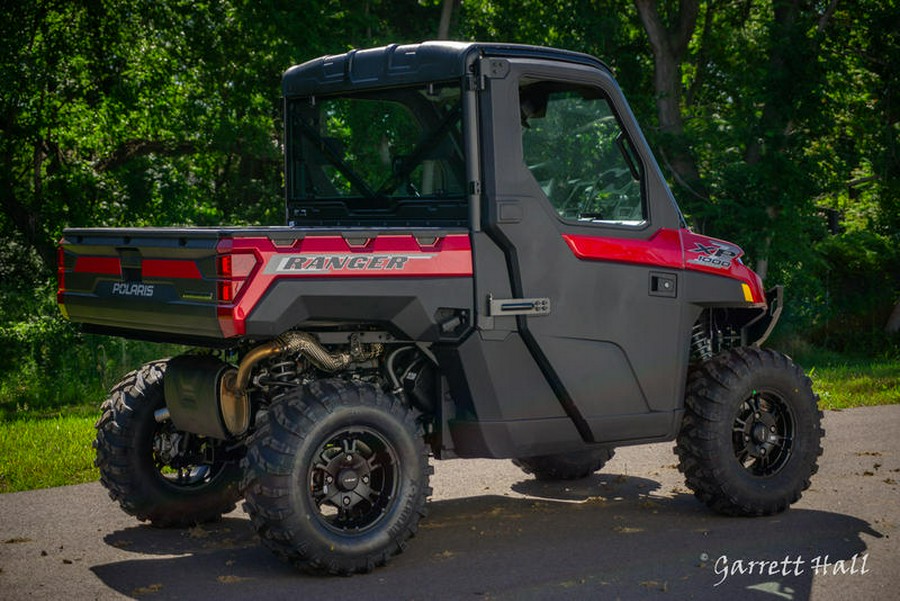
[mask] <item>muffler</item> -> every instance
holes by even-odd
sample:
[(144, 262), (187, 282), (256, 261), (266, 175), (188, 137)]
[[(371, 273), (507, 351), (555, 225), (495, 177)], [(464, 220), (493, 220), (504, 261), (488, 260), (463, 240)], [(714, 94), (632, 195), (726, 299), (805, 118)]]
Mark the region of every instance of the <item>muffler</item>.
[(238, 369), (210, 355), (183, 355), (172, 359), (168, 363), (164, 379), (165, 401), (169, 416), (179, 430), (219, 439), (226, 439), (243, 435), (248, 428), (250, 419), (249, 402), (245, 403), (231, 392)]

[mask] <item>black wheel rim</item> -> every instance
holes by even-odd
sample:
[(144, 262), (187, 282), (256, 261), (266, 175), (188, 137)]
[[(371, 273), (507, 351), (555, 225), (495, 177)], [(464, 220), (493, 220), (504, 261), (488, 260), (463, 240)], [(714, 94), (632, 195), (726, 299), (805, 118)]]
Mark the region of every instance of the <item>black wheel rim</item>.
[(395, 498), (400, 474), (400, 465), (396, 451), (385, 437), (373, 429), (362, 427), (343, 430), (331, 436), (317, 450), (313, 457), (308, 474), (307, 485), (315, 516), (327, 528), (341, 534), (360, 534), (377, 527), (389, 512)]
[(159, 477), (167, 486), (180, 490), (205, 488), (224, 470), (225, 462), (215, 460), (216, 452), (215, 444), (208, 439), (177, 430), (170, 420), (155, 425), (151, 444), (152, 462)]
[(758, 477), (768, 477), (779, 473), (789, 461), (793, 451), (796, 426), (794, 415), (789, 405), (780, 394), (770, 391), (755, 391), (738, 407), (733, 426), (733, 446), (736, 459), (751, 475)]

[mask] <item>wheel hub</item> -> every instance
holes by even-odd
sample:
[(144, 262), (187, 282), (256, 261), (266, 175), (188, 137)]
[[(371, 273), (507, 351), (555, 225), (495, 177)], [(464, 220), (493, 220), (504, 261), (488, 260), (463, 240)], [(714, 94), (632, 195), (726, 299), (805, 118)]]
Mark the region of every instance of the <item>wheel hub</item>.
[(768, 439), (768, 429), (764, 423), (760, 422), (756, 422), (752, 428), (752, 434), (754, 441), (760, 444), (765, 443)]
[(334, 451), (325, 455), (331, 457), (323, 469), (325, 486), (333, 485), (331, 492), (351, 493), (357, 490), (357, 494), (331, 499), (346, 507), (353, 507), (368, 493), (363, 487), (370, 481), (371, 469), (368, 462), (361, 451), (357, 450), (355, 446), (349, 451), (342, 449), (338, 452)]
[(753, 444), (750, 449), (751, 456), (761, 458), (771, 453), (777, 441), (775, 420), (768, 414), (760, 414), (758, 418), (749, 426), (751, 440)]
[(355, 470), (347, 469), (341, 472), (337, 479), (337, 485), (342, 491), (347, 492), (354, 490), (361, 481), (359, 474)]
[(764, 395), (754, 391), (752, 396), (742, 404), (737, 413), (734, 424), (734, 448), (736, 457), (748, 471), (759, 476), (769, 476), (779, 471), (785, 464), (791, 452), (793, 431), (793, 417), (783, 400), (775, 395)]
[(395, 453), (380, 434), (367, 429), (338, 433), (321, 446), (317, 454), (318, 459), (311, 468), (309, 475), (309, 491), (318, 510), (318, 516), (329, 528), (342, 532), (359, 532), (372, 527), (383, 517), (386, 507), (392, 502), (399, 473), (397, 459)]

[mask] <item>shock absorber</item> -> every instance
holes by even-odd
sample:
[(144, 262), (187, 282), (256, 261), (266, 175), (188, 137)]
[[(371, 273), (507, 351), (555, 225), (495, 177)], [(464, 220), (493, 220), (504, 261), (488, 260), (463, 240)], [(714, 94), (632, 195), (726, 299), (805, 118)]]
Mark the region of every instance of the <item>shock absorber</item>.
[(710, 359), (713, 355), (712, 346), (712, 342), (707, 332), (707, 328), (705, 322), (701, 319), (696, 323), (692, 329), (691, 338), (691, 343), (692, 355), (703, 361)]
[(282, 397), (292, 388), (296, 387), (300, 384), (299, 379), (300, 371), (298, 361), (289, 359), (279, 359), (272, 362), (267, 366), (268, 376), (266, 384), (277, 390), (270, 397), (270, 401), (275, 401)]

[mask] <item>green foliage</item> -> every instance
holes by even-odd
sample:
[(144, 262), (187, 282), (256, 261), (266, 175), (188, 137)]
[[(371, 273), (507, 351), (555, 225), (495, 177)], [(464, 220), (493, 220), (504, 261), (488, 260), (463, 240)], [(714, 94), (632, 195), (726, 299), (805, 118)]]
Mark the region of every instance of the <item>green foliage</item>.
[(360, 3), (341, 0), (248, 2), (244, 0), (203, 3), (181, 0), (123, 0), (116, 2), (38, 0), (13, 3), (0, 21), (0, 306), (0, 408), (4, 416), (39, 413), (67, 404), (96, 403), (125, 371), (172, 351), (153, 345), (81, 334), (60, 316), (54, 301), (55, 244), (65, 226), (135, 226), (156, 225), (279, 224), (283, 221), (280, 75), (286, 67), (317, 56), (375, 43), (418, 40), (425, 25), (436, 32), (439, 13), (433, 5), (394, 1)]
[[(197, 2), (189, 0), (35, 0), (10, 3), (0, 25), (0, 418), (28, 420), (0, 424), (0, 491), (96, 478), (90, 463), (90, 419), (66, 416), (90, 413), (114, 382), (145, 361), (180, 352), (178, 348), (81, 334), (59, 316), (54, 300), (55, 243), (65, 226), (279, 224), (283, 220), (280, 75), (291, 64), (357, 47), (435, 38), (444, 0), (292, 0)], [(634, 0), (469, 0), (453, 3), (451, 38), (553, 45), (596, 55), (611, 64), (689, 218), (698, 230), (741, 243), (755, 267), (768, 266), (768, 282), (787, 285), (787, 304), (778, 342), (812, 353), (813, 377), (827, 407), (897, 401), (899, 341), (882, 333), (887, 314), (900, 299), (900, 11), (897, 0), (855, 0), (851, 2), (715, 2), (708, 0), (654, 3), (670, 32), (690, 4), (698, 7), (692, 38), (677, 66), (683, 131), (663, 134), (658, 117), (653, 52)], [(679, 178), (680, 158), (694, 164), (699, 183)], [(874, 363), (863, 359), (847, 364), (834, 351), (893, 359)], [(837, 234), (829, 232), (827, 216), (837, 217)]]
[(822, 260), (817, 270), (821, 283), (818, 311), (813, 317), (809, 337), (812, 342), (844, 352), (879, 354), (892, 352), (900, 358), (900, 335), (888, 336), (882, 330), (900, 294), (900, 239), (897, 235), (889, 236), (866, 230), (857, 230), (826, 238), (816, 245), (816, 249)]
[(176, 345), (162, 345), (83, 334), (71, 323), (63, 319), (54, 303), (55, 284), (47, 282), (35, 288), (24, 289), (6, 285), (0, 287), (0, 421), (23, 417), (53, 415), (58, 413), (61, 407), (83, 411), (96, 411), (107, 392), (125, 373), (148, 361), (184, 351)]
[(638, 26), (637, 16), (633, 3), (627, 0), (467, 0), (461, 4), (457, 38), (470, 40), (523, 43), (563, 48), (591, 54), (602, 59), (616, 71), (617, 78), (640, 118), (648, 116), (653, 104), (652, 81), (652, 63), (644, 37)]

